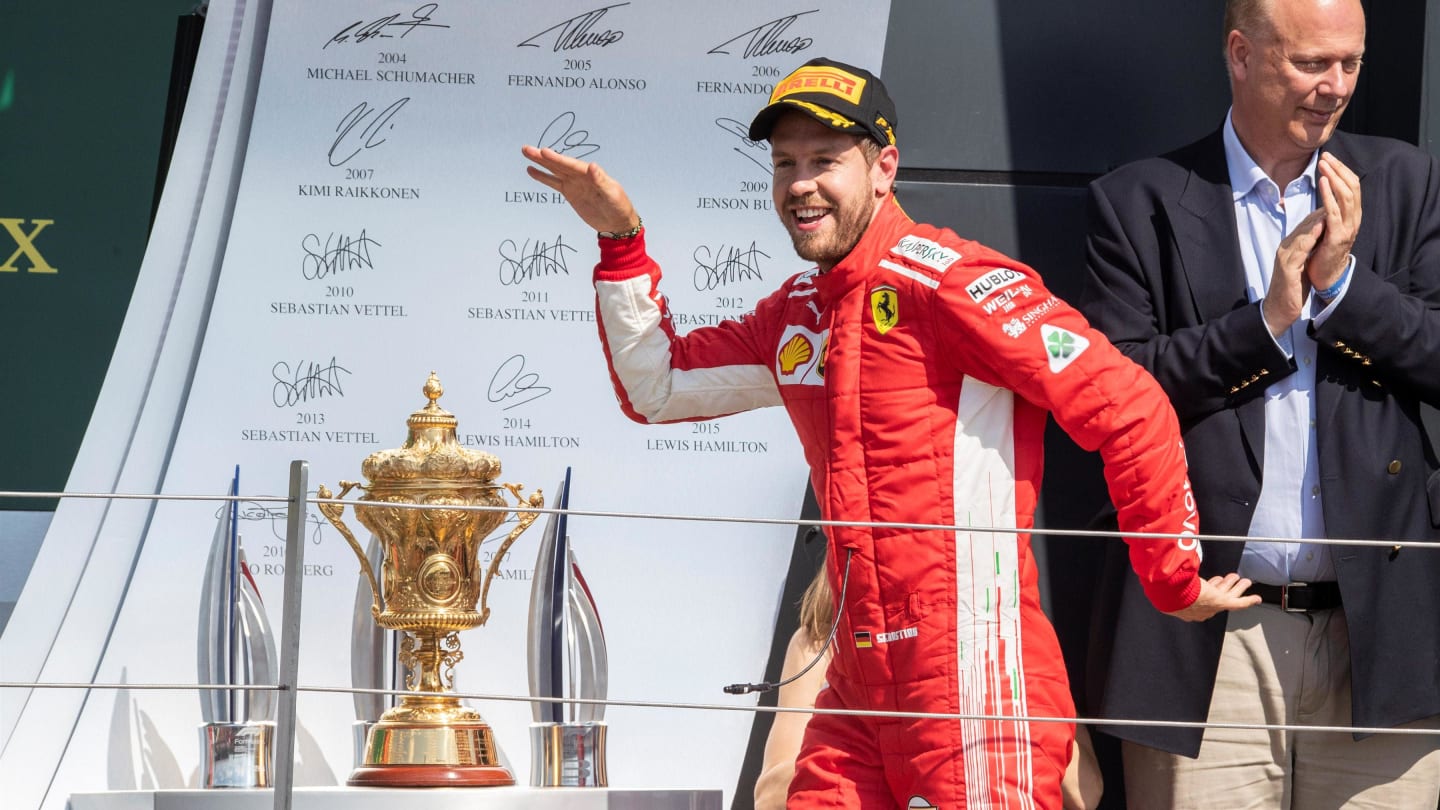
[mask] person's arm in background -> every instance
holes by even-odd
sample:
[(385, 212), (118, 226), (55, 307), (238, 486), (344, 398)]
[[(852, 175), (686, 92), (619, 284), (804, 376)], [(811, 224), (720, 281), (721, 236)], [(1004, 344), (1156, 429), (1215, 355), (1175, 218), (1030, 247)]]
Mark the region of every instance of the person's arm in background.
[[(761, 773), (756, 782), (754, 792), (755, 810), (783, 810), (804, 732), (812, 714), (797, 712), (780, 712), (775, 715), (765, 746)], [(779, 689), (777, 706), (789, 708), (813, 708), (819, 691), (824, 685), (830, 657), (828, 651), (824, 658), (801, 677)], [(803, 627), (792, 634), (782, 667), (781, 679), (788, 678), (808, 664), (819, 651), (823, 640), (817, 640)]]
[(1096, 810), (1103, 795), (1103, 778), (1087, 728), (1083, 725), (1076, 725), (1076, 738), (1072, 745), (1072, 756), (1062, 781), (1063, 810)]

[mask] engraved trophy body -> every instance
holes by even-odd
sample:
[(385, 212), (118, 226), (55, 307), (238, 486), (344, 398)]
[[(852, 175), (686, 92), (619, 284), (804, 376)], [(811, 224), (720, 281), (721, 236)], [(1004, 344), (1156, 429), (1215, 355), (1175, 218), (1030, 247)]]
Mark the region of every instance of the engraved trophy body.
[[(378, 538), (383, 553), (379, 582), (366, 554), (341, 518), (341, 504), (319, 504), (320, 511), (343, 535), (357, 555), (373, 589), (372, 615), (381, 627), (404, 632), (398, 657), (407, 669), (406, 686), (412, 693), (452, 692), (454, 667), (462, 658), (458, 632), (485, 624), (490, 612), (485, 603), (491, 581), (514, 540), (536, 519), (537, 512), (517, 512), (517, 525), (506, 536), (487, 570), (482, 571), (480, 544), (506, 519), (504, 491), (509, 491), (521, 507), (543, 507), (543, 496), (537, 491), (526, 500), (520, 485), (495, 483), (502, 467), (494, 455), (461, 447), (456, 438), (456, 418), (436, 404), (444, 390), (433, 372), (423, 388), (429, 403), (406, 420), (410, 432), (403, 448), (374, 452), (362, 462), (366, 494), (354, 502), (356, 517)], [(353, 786), (450, 786), (515, 784), (512, 774), (500, 763), (492, 731), (477, 711), (462, 705), (454, 695), (405, 694), (369, 731), (363, 761), (347, 782)], [(408, 505), (439, 507), (491, 506), (495, 511), (438, 508), (416, 509)], [(338, 498), (360, 485), (342, 480)], [(319, 487), (320, 498), (332, 497), (326, 487)]]

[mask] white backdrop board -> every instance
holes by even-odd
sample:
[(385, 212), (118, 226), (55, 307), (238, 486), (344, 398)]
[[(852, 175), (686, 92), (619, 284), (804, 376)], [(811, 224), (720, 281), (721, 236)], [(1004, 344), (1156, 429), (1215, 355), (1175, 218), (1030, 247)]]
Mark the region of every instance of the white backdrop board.
[[(742, 136), (779, 77), (806, 59), (823, 55), (879, 69), (889, 2), (819, 0), (791, 7), (755, 0), (718, 4), (682, 2), (415, 3), (279, 0), (273, 4), (247, 152), (214, 301), (162, 483), (166, 494), (221, 493), (238, 463), (243, 493), (284, 493), (289, 459), (309, 459), (311, 485), (358, 478), (366, 454), (403, 443), (405, 416), (425, 403), (420, 387), (433, 369), (447, 388), (440, 404), (458, 416), (461, 443), (499, 455), (503, 480), (550, 491), (573, 466), (572, 508), (647, 513), (795, 517), (806, 485), (800, 449), (780, 408), (697, 424), (642, 426), (627, 421), (615, 404), (596, 333), (589, 275), (597, 254), (593, 235), (555, 194), (526, 177), (520, 144), (541, 144), (600, 162), (625, 184), (646, 222), (649, 250), (668, 271), (665, 287), (680, 330), (739, 316), (791, 274), (803, 270), (771, 208), (767, 148)], [(727, 698), (719, 687), (763, 673), (793, 532), (791, 527), (575, 517), (569, 531), (607, 631), (611, 698), (753, 706), (754, 698)], [(95, 680), (170, 683), (194, 678), (196, 609), (217, 503), (163, 501), (147, 518), (123, 601), (92, 671)], [(128, 769), (161, 788), (194, 781), (199, 700), (193, 693), (94, 693), (62, 727), (70, 731), (59, 762), (14, 743), (28, 725), (22, 716), (3, 754), (5, 771), (52, 780), (42, 806), (60, 808), (69, 792), (109, 788)], [(610, 784), (625, 787), (706, 787), (733, 794), (752, 719), (746, 712), (612, 708), (610, 712)], [(313, 514), (308, 538), (300, 678), (303, 685), (349, 686), (349, 638), (358, 564), (338, 534)], [(465, 634), (457, 687), (471, 692), (525, 694), (525, 621), (538, 527), (518, 541), (490, 592), (491, 624)], [(313, 693), (300, 695), (299, 782), (320, 785), (343, 781), (351, 767), (351, 698)], [(283, 515), (255, 505), (245, 510), (244, 544), (273, 623), (279, 626)], [(480, 706), (521, 782), (528, 778), (528, 704), (490, 701)], [(25, 593), (34, 606), (56, 596)]]

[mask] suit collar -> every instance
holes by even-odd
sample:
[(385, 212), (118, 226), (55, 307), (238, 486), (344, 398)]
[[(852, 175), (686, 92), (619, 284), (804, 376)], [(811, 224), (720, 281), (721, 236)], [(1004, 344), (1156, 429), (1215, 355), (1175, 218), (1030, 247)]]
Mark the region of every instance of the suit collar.
[(1166, 207), (1175, 238), (1175, 246), (1201, 323), (1219, 317), (1246, 302), (1246, 284), (1243, 264), (1240, 259), (1233, 200), (1221, 131), (1217, 130), (1176, 157), (1189, 169), (1184, 188), (1173, 202), (1167, 202)]

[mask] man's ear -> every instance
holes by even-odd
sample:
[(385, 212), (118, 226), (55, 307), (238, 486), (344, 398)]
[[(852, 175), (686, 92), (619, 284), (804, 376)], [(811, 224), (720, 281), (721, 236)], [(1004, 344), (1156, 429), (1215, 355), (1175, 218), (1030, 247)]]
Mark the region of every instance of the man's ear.
[(1231, 78), (1244, 80), (1248, 74), (1249, 60), (1254, 54), (1254, 50), (1248, 38), (1237, 29), (1229, 32), (1226, 42), (1226, 58)]
[(895, 180), (898, 170), (898, 149), (892, 145), (884, 146), (880, 154), (870, 168), (877, 198), (894, 191)]

